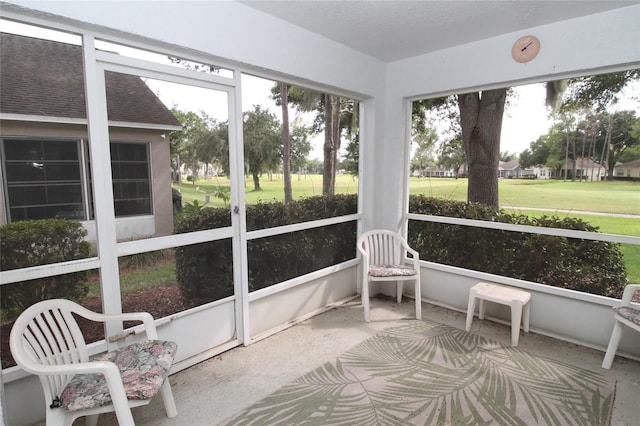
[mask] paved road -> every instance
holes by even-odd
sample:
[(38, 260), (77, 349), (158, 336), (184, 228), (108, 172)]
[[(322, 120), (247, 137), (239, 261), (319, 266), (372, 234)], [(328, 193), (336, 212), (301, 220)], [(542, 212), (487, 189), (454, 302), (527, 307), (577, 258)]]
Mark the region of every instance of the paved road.
[(552, 209), (542, 208), (525, 207), (505, 206), (500, 207), (506, 210), (512, 209), (519, 210), (530, 210), (543, 211), (555, 213), (571, 213), (576, 214), (595, 215), (617, 217), (629, 218), (636, 219), (640, 219), (640, 215), (624, 214), (613, 213), (595, 212), (575, 210)]

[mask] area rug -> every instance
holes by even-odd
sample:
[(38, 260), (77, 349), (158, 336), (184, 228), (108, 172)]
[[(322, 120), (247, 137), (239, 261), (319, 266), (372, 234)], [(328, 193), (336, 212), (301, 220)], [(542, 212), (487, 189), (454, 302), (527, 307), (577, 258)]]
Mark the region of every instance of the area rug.
[[(336, 359), (305, 375), (227, 420), (224, 425), (528, 425), (609, 425), (616, 383), (600, 374), (565, 363), (533, 355), (529, 353), (453, 327), (433, 322), (412, 320), (403, 325), (385, 330), (359, 344)], [(305, 356), (302, 347), (297, 356)]]

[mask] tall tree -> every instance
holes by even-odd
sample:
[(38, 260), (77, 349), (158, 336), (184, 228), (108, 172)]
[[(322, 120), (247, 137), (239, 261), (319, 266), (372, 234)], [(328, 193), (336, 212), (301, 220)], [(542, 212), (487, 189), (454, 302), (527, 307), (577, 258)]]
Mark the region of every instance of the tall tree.
[[(299, 87), (293, 86), (289, 90), (289, 103), (295, 105), (298, 111), (305, 112), (316, 112), (313, 128), (316, 133), (324, 132), (323, 157), (323, 195), (333, 195), (335, 191), (335, 180), (338, 163), (338, 153), (341, 146), (342, 130), (350, 126), (348, 123), (354, 122), (353, 118), (357, 119), (357, 104), (350, 100), (336, 96)], [(276, 97), (280, 94), (273, 87), (272, 95)], [(356, 105), (350, 108), (349, 105)]]
[(341, 145), (340, 136), (341, 132), (340, 119), (340, 97), (324, 94), (325, 116), (325, 125), (323, 150), (324, 154), (323, 173), (323, 196), (335, 195), (335, 182), (337, 171), (337, 166), (338, 162), (337, 155)]
[(521, 167), (528, 168), (533, 166), (544, 165), (546, 164), (550, 153), (550, 148), (547, 142), (547, 135), (542, 135), (535, 141), (530, 143), (529, 148), (521, 153), (519, 158)]
[(175, 107), (171, 110), (174, 115), (183, 126), (183, 131), (172, 131), (169, 136), (170, 140), (170, 149), (176, 182), (182, 183), (182, 170), (184, 166), (191, 171), (191, 179), (193, 184), (197, 178), (199, 167), (199, 159), (198, 146), (206, 133), (206, 125), (201, 117), (193, 111), (181, 111)]
[(293, 122), (290, 134), (291, 146), (291, 161), (292, 171), (296, 171), (297, 173), (301, 173), (308, 162), (307, 158), (312, 149), (312, 145), (310, 141), (310, 137), (312, 133), (312, 130), (304, 125), (301, 118), (297, 117)]
[(261, 174), (275, 169), (279, 163), (280, 157), (280, 125), (275, 115), (271, 114), (266, 109), (262, 109), (260, 105), (254, 105), (254, 110), (243, 113), (244, 148), (246, 173), (252, 175), (255, 191), (261, 190), (260, 183), (260, 178)]
[[(589, 111), (597, 113), (605, 112), (618, 102), (620, 93), (632, 82), (640, 80), (640, 69), (596, 75), (567, 80), (567, 90), (558, 92), (559, 101), (551, 104), (557, 106), (552, 111), (562, 113), (580, 111)], [(612, 150), (611, 144), (614, 124), (613, 117), (610, 115), (606, 123), (607, 129), (600, 162), (609, 168), (607, 175), (611, 176), (615, 163), (609, 158)]]
[(500, 149), (500, 137), (507, 89), (495, 89), (458, 95), (458, 103), (460, 111), (460, 122), (468, 165), (468, 177), (469, 175), (467, 201), (481, 203), (498, 207), (499, 203), (498, 186), (498, 173)]
[(613, 113), (604, 113), (604, 121), (607, 126), (607, 132), (600, 132), (596, 137), (596, 146), (599, 147), (604, 145), (605, 151), (608, 152), (608, 159), (602, 163), (608, 167), (607, 171), (608, 177), (613, 177), (614, 168), (616, 163), (619, 162), (624, 153), (629, 149), (640, 144), (640, 139), (633, 129), (640, 120), (636, 116), (635, 111), (627, 110), (629, 111), (620, 111)]
[(359, 103), (353, 100), (343, 98), (340, 119), (341, 126), (345, 131), (345, 138), (347, 142), (341, 165), (344, 170), (353, 176), (358, 176), (359, 170)]
[(291, 146), (289, 122), (289, 113), (288, 109), (289, 105), (288, 100), (288, 88), (286, 84), (281, 82), (279, 83), (280, 89), (280, 101), (282, 112), (282, 158), (283, 168), (284, 190), (284, 202), (288, 203), (293, 201), (291, 178)]
[(412, 164), (412, 172), (417, 169), (422, 177), (424, 168), (433, 163), (434, 150), (438, 139), (437, 131), (432, 127), (424, 127), (422, 131), (420, 131), (414, 126), (412, 130), (412, 143), (417, 145), (414, 151), (411, 162)]
[(450, 140), (443, 143), (440, 147), (438, 163), (439, 164), (445, 167), (450, 168), (454, 171), (454, 175), (456, 179), (458, 178), (460, 169), (466, 162), (466, 158), (464, 144), (462, 137), (459, 133), (457, 136)]

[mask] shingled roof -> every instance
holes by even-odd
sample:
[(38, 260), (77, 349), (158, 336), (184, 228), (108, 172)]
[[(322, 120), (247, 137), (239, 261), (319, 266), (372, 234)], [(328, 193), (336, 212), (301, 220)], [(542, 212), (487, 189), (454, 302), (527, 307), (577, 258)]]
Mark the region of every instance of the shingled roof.
[[(80, 119), (86, 119), (85, 97), (83, 73), (82, 47), (80, 46), (0, 32), (0, 113), (38, 116), (61, 117)], [(148, 124), (164, 126), (180, 126), (180, 123), (139, 77), (107, 71), (105, 77), (109, 120), (113, 121)]]

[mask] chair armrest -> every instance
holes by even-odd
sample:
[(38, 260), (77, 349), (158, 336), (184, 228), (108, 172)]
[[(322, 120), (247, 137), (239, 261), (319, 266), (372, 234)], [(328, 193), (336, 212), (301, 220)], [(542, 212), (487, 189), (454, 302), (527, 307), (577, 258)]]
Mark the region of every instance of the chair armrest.
[(622, 297), (620, 306), (628, 306), (632, 303), (632, 299), (634, 294), (636, 291), (640, 291), (640, 284), (628, 284), (624, 289), (623, 295)]
[(413, 259), (415, 260), (419, 260), (419, 253), (415, 250), (409, 247), (406, 247), (406, 249), (407, 253), (411, 254)]
[(98, 322), (119, 321), (138, 321), (144, 324), (145, 331), (148, 339), (152, 340), (158, 338), (153, 316), (146, 312), (137, 312), (117, 314), (104, 314), (91, 311), (79, 305), (74, 311), (78, 314), (90, 320)]

